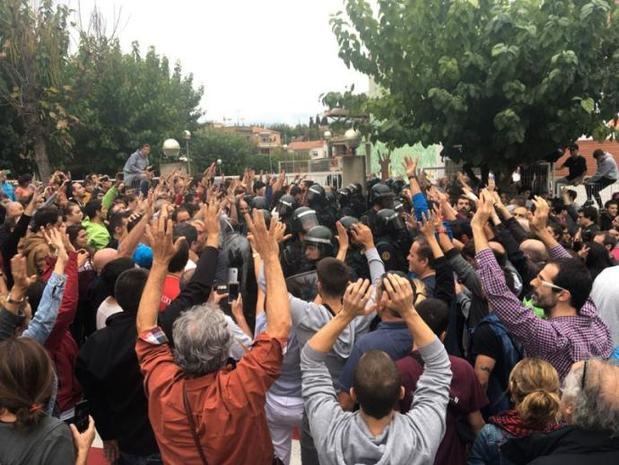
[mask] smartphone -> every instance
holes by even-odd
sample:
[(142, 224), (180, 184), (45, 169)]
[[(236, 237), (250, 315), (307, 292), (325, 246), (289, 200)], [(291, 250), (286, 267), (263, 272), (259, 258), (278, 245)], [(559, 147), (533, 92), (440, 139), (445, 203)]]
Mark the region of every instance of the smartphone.
[(228, 268), (228, 283), (238, 283), (238, 268)]
[(232, 282), (228, 284), (228, 302), (231, 303), (235, 302), (238, 299), (239, 295), (239, 283), (237, 282)]
[(74, 416), (69, 423), (74, 423), (79, 432), (83, 432), (87, 430), (89, 425), (89, 408), (87, 399), (77, 403), (74, 409)]
[(228, 293), (228, 285), (218, 285), (215, 292), (220, 295), (222, 295)]

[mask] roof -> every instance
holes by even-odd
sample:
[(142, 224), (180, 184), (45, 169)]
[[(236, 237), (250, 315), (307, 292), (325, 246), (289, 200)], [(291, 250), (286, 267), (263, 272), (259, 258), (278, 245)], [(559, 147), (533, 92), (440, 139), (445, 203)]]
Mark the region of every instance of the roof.
[(308, 151), (313, 149), (322, 148), (326, 145), (324, 140), (316, 140), (314, 141), (296, 141), (288, 143), (288, 151)]

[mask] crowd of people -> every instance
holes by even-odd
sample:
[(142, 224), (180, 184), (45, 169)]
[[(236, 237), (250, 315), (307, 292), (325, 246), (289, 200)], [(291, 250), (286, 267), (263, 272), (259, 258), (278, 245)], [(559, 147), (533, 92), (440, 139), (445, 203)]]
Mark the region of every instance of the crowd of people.
[[(533, 196), (496, 187), (494, 180), (459, 173), (454, 178), (430, 179), (412, 158), (405, 159), (406, 178), (372, 179), (335, 190), (299, 176), (259, 175), (249, 168), (240, 177), (217, 177), (215, 163), (196, 178), (177, 172), (156, 179), (148, 159), (150, 146), (144, 145), (127, 160), (123, 176), (89, 175), (80, 183), (58, 170), (45, 184), (21, 175), (16, 188), (2, 176), (0, 306), (0, 464), (85, 464), (97, 432), (110, 465), (183, 464), (193, 465), (290, 464), (292, 435), (299, 434), (302, 465), (403, 464), (462, 464), (619, 464), (619, 319), (619, 198), (577, 206), (575, 191), (564, 185), (555, 195)], [(608, 185), (605, 176), (587, 181), (589, 198)], [(86, 404), (89, 417), (79, 420)]]

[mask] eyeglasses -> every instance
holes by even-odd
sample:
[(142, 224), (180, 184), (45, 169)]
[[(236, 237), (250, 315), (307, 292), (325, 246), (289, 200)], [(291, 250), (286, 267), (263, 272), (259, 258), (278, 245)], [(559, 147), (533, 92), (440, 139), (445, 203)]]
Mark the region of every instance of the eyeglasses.
[(550, 288), (554, 291), (556, 292), (567, 291), (565, 288), (558, 286), (553, 283), (544, 280), (538, 275), (537, 277), (540, 282), (542, 286)]

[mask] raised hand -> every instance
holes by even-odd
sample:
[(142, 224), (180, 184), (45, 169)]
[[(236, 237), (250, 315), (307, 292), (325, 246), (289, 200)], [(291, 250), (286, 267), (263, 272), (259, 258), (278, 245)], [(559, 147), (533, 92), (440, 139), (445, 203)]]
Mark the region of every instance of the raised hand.
[(43, 236), (48, 244), (54, 251), (56, 253), (59, 260), (68, 261), (68, 256), (65, 244), (66, 237), (64, 233), (59, 230), (55, 228), (51, 228), (47, 229), (42, 229)]
[(153, 250), (153, 265), (162, 265), (166, 267), (178, 251), (180, 246), (180, 242), (186, 239), (181, 237), (174, 244), (172, 240), (173, 234), (173, 223), (169, 216), (168, 208), (165, 205), (161, 210), (159, 218), (152, 224), (147, 225), (145, 234)]
[(493, 199), (486, 191), (482, 191), (480, 200), (478, 203), (478, 207), (476, 212), (471, 221), (472, 226), (484, 227), (488, 222), (494, 210)]
[(413, 304), (415, 296), (409, 280), (395, 274), (388, 274), (383, 280), (383, 286), (384, 290), (387, 294), (387, 307), (392, 310), (396, 311), (399, 315), (403, 317), (410, 311), (414, 310)]
[(359, 279), (354, 283), (349, 284), (345, 292), (343, 300), (343, 312), (347, 315), (354, 317), (359, 316), (370, 314), (374, 309), (371, 307), (367, 309), (367, 305), (372, 293), (372, 288), (369, 280), (363, 280)]
[(546, 201), (546, 200), (538, 196), (534, 196), (533, 202), (536, 208), (534, 213), (532, 217), (529, 221), (530, 227), (538, 234), (545, 232), (550, 212), (550, 207)]
[(404, 160), (404, 167), (406, 171), (407, 177), (417, 176), (417, 169), (418, 161), (413, 157), (405, 157)]
[(288, 240), (292, 237), (292, 234), (285, 235), (286, 229), (286, 225), (280, 221), (274, 221), (274, 219), (270, 220), (275, 223), (274, 227), (276, 231), (274, 231), (276, 239), (278, 243), (284, 242)]
[(245, 215), (245, 219), (252, 236), (254, 249), (260, 256), (263, 261), (271, 259), (279, 260), (279, 246), (277, 240), (277, 222), (272, 222), (270, 229), (267, 229), (264, 219), (264, 213), (260, 210), (254, 210), (251, 217), (247, 212)]
[(219, 241), (220, 227), (221, 204), (216, 196), (209, 196), (209, 202), (203, 206), (203, 214), (205, 229), (207, 236), (207, 241), (216, 247)]
[(361, 223), (357, 223), (352, 226), (351, 234), (352, 234), (353, 241), (363, 246), (365, 250), (371, 249), (375, 247), (374, 240), (371, 229), (367, 226)]
[(16, 254), (11, 260), (11, 271), (13, 278), (14, 282), (14, 286), (21, 289), (25, 291), (30, 285), (36, 281), (37, 277), (36, 275), (28, 276), (27, 273), (27, 262), (26, 257), (20, 254)]
[(346, 251), (349, 247), (349, 238), (348, 233), (346, 229), (341, 223), (342, 222), (338, 221), (336, 223), (337, 235), (336, 237), (338, 241), (340, 250), (342, 249), (346, 249)]

